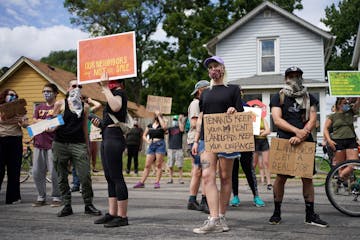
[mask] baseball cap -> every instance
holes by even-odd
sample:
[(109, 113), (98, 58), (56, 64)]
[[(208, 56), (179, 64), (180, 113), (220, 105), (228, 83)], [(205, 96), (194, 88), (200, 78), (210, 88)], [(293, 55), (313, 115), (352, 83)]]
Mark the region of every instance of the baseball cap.
[(288, 68), (287, 68), (285, 72), (285, 76), (286, 76), (291, 73), (294, 72), (300, 73), (302, 76), (303, 72), (300, 68), (299, 68), (295, 66), (293, 66)]
[(208, 65), (209, 63), (214, 61), (219, 63), (223, 65), (224, 65), (224, 61), (218, 56), (213, 56), (208, 58), (204, 61), (204, 65), (207, 69), (208, 67)]
[(201, 88), (210, 86), (210, 85), (209, 81), (205, 80), (201, 80), (195, 84), (195, 87), (192, 93), (190, 94), (193, 95)]

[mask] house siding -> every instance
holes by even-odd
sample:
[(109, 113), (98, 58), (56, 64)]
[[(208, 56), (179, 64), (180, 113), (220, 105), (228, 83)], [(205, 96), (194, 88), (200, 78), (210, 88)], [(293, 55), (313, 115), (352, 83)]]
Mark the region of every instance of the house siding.
[(217, 44), (216, 49), (216, 54), (220, 56), (224, 59), (228, 73), (229, 81), (236, 80), (240, 78), (249, 77), (257, 74), (257, 39), (264, 37), (277, 37), (279, 41), (280, 67), (280, 73), (284, 73), (287, 67), (295, 65), (298, 66), (304, 71), (304, 78), (322, 81), (324, 80), (324, 56), (323, 41), (322, 37), (314, 33), (271, 10), (271, 17), (264, 18), (263, 11), (243, 25)]
[[(45, 102), (42, 93), (43, 86), (48, 83), (44, 78), (33, 69), (26, 64), (24, 64), (11, 76), (7, 80), (2, 86), (1, 84), (0, 91), (4, 91), (4, 90), (9, 88), (15, 90), (20, 98), (24, 98), (27, 103), (26, 110), (27, 108), (27, 115), (29, 119), (31, 125), (32, 121), (35, 103)], [(29, 141), (29, 136), (26, 129), (23, 129), (23, 133), (24, 141)], [(57, 99), (65, 98), (65, 95), (61, 93), (58, 94)]]

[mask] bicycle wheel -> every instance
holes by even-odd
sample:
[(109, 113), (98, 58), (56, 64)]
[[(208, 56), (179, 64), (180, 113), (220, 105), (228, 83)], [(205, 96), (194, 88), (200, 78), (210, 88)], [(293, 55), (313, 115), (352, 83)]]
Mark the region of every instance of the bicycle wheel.
[[(356, 217), (360, 217), (360, 203), (359, 199), (360, 191), (360, 160), (352, 160), (343, 162), (335, 166), (329, 173), (326, 180), (326, 193), (329, 200), (334, 207), (341, 212), (347, 215)], [(347, 177), (339, 177), (339, 171), (342, 175)]]
[(331, 169), (331, 165), (329, 161), (326, 158), (318, 156), (315, 156), (315, 162), (314, 166), (316, 171), (316, 173), (313, 177), (313, 182), (314, 186), (321, 186), (325, 185), (326, 179), (327, 174), (329, 173)]
[(30, 161), (32, 160), (28, 158), (24, 158), (23, 157), (22, 162), (20, 173), (20, 183), (22, 183), (26, 181), (31, 175), (31, 167), (32, 165)]

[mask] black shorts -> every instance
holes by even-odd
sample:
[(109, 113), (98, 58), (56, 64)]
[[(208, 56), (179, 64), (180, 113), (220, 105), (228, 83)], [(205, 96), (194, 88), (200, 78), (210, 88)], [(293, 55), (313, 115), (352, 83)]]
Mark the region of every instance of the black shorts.
[(348, 149), (357, 149), (358, 145), (356, 141), (356, 138), (349, 138), (347, 139), (334, 139), (332, 140), (336, 142), (336, 150), (338, 151)]
[(269, 150), (269, 143), (267, 139), (255, 139), (255, 152), (261, 152)]

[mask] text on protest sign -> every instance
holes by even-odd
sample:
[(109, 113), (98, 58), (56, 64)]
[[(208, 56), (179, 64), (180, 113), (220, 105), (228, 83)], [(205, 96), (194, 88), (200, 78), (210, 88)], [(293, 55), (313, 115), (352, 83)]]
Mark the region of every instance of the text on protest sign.
[(225, 152), (229, 153), (234, 152), (241, 152), (254, 151), (253, 121), (253, 117), (251, 113), (245, 113), (241, 113), (227, 114), (228, 113), (214, 114), (205, 114), (203, 120), (204, 128), (204, 132), (205, 150), (212, 152)]
[(25, 115), (27, 112), (25, 107), (27, 104), (25, 99), (19, 99), (14, 101), (6, 103), (0, 105), (0, 116), (3, 121), (15, 117), (16, 115), (21, 116)]
[(165, 97), (149, 95), (147, 97), (146, 111), (152, 112), (159, 111), (160, 113), (169, 114), (171, 113), (172, 99), (171, 97)]
[(314, 164), (315, 150), (315, 143), (311, 142), (303, 142), (299, 144), (295, 145), (290, 144), (288, 139), (273, 138), (271, 141), (270, 154), (270, 159), (269, 163), (270, 167), (270, 172), (275, 174), (279, 174), (309, 178), (313, 177)]
[(135, 32), (126, 32), (128, 33), (123, 33), (105, 36), (82, 40), (78, 42), (77, 60), (78, 64), (77, 73), (78, 71), (78, 82), (81, 84), (95, 82), (99, 82), (102, 74), (106, 71), (109, 75), (109, 79), (111, 80), (135, 77), (137, 76), (136, 55)]

